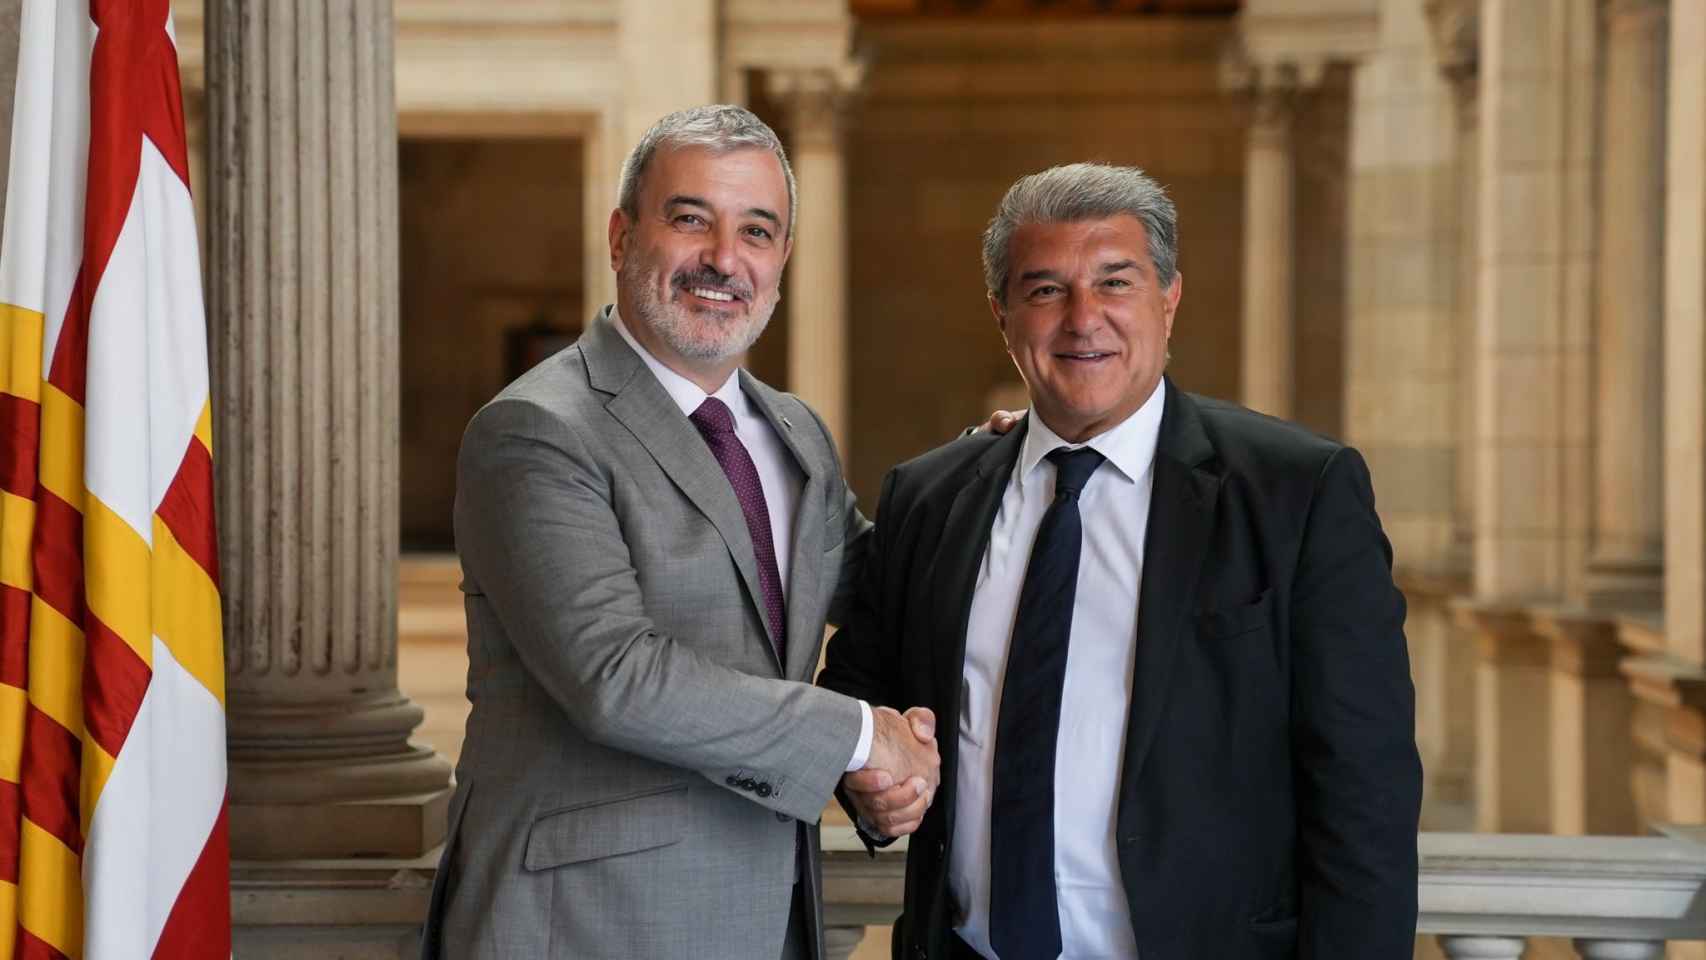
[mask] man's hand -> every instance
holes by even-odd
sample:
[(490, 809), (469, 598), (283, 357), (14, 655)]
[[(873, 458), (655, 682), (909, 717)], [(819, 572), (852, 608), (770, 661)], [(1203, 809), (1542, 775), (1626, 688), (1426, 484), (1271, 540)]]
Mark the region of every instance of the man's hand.
[(844, 776), (843, 782), (847, 795), (866, 826), (888, 837), (905, 836), (918, 829), (940, 782), (940, 761), (934, 735), (934, 714), (927, 708), (913, 707), (904, 716), (888, 707), (873, 708), (874, 734), (868, 766)]
[(994, 410), (987, 421), (975, 430), (979, 432), (989, 432), (999, 435), (1003, 435), (1010, 431), (1026, 414), (1026, 410), (1013, 411), (1001, 410)]

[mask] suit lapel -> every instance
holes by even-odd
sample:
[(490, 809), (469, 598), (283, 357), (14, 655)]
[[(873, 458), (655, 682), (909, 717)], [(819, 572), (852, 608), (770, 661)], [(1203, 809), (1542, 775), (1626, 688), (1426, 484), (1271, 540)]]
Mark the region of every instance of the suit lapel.
[[(946, 717), (938, 717), (938, 723), (950, 723), (949, 730), (956, 729), (969, 620), (978, 572), (989, 543), (992, 526), (1028, 429), (1028, 419), (994, 442), (973, 462), (969, 477), (958, 486), (950, 505), (929, 578), (937, 621), (934, 635), (939, 639), (931, 645), (937, 704), (944, 705)], [(957, 736), (938, 738), (943, 751), (957, 753)]]
[(744, 392), (770, 424), (805, 476), (791, 527), (786, 614), (787, 633), (785, 679), (806, 680), (816, 665), (821, 640), (820, 591), (823, 558), (827, 472), (820, 460), (809, 456), (797, 433), (806, 426), (782, 411), (781, 396), (742, 369), (740, 379)]
[(1193, 402), (1165, 379), (1165, 407), (1154, 466), (1154, 478), (1139, 594), (1139, 616), (1133, 686), (1121, 780), (1119, 812), (1121, 836), (1129, 832), (1124, 820), (1134, 810), (1137, 786), (1166, 702), (1171, 673), (1186, 629), (1183, 621), (1195, 600), (1196, 588), (1213, 535), (1221, 476), (1207, 465), (1214, 453)]
[[(740, 504), (725, 474), (697, 430), (611, 324), (607, 306), (578, 341), (586, 361), (590, 385), (612, 396), (605, 408), (635, 436), (670, 479), (718, 531), (740, 573), (750, 603), (762, 624), (765, 619), (754, 551)], [(765, 643), (774, 661), (774, 645)]]

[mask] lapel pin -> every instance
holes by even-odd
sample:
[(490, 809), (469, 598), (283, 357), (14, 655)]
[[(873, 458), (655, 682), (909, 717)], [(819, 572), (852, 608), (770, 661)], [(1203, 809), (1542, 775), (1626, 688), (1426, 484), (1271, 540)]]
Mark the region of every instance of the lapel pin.
[(786, 416), (782, 416), (780, 419), (784, 426), (789, 429), (792, 429), (792, 423), (790, 419)]

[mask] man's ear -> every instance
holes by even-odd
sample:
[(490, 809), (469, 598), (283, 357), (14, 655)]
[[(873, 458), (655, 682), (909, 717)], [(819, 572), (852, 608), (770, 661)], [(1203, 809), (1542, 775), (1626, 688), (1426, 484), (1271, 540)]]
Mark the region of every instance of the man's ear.
[(1164, 301), (1163, 305), (1166, 335), (1170, 339), (1177, 308), (1182, 296), (1182, 274), (1176, 270), (1169, 288), (1163, 293)]
[(612, 210), (608, 225), (608, 237), (610, 264), (612, 271), (619, 272), (626, 252), (625, 248), (629, 224), (625, 214), (620, 207)]
[(1004, 306), (994, 293), (988, 293), (986, 297), (990, 309), (1005, 340), (1007, 323)]

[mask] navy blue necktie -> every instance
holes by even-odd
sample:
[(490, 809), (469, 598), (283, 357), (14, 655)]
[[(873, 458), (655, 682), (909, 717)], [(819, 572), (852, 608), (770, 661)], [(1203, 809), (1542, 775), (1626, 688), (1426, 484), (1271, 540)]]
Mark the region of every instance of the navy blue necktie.
[(1004, 676), (996, 733), (992, 791), (990, 941), (1001, 960), (1054, 960), (1062, 951), (1055, 872), (1054, 803), (1056, 750), (1082, 537), (1079, 495), (1105, 457), (1091, 448), (1060, 448), (1046, 455), (1056, 468), (1055, 495), (1039, 526), (1020, 594)]

